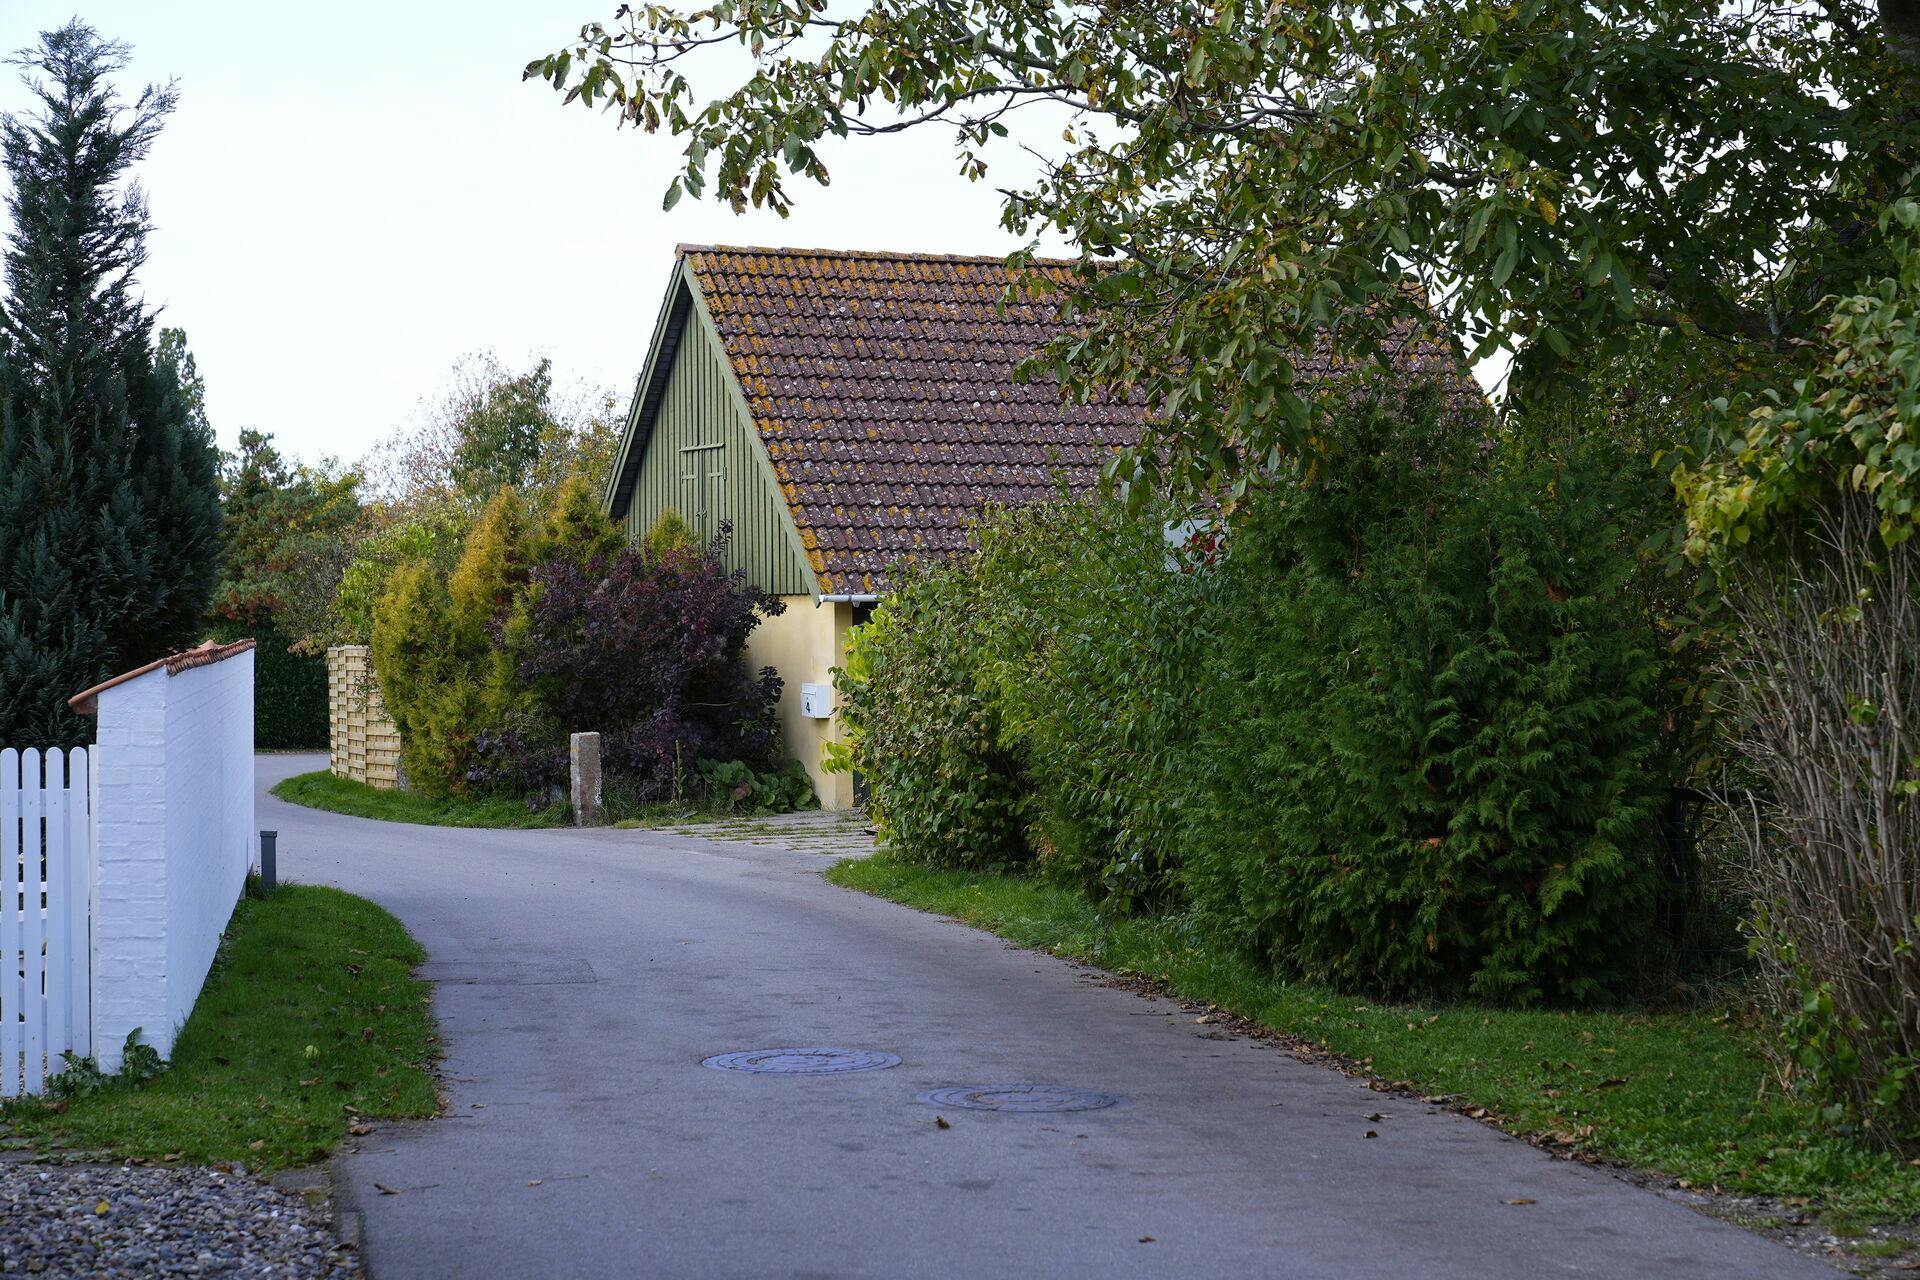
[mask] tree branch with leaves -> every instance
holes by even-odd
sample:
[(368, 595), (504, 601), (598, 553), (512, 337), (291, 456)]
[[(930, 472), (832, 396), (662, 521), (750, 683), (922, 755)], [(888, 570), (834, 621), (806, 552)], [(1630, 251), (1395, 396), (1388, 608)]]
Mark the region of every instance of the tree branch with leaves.
[(717, 0), (702, 7), (628, 5), (525, 71), (582, 105), (684, 141), (684, 164), (665, 189), (668, 208), (685, 195), (789, 212), (796, 181), (828, 183), (828, 143), (944, 125), (962, 174), (983, 181), (1013, 152), (1039, 169), (1003, 190), (1002, 225), (1022, 237), (1057, 231), (1075, 246), (1079, 267), (1057, 298), (1071, 325), (1027, 370), (1058, 379), (1071, 397), (1120, 397), (1158, 411), (1140, 450), (1115, 461), (1116, 473), (1198, 488), (1311, 453), (1316, 393), (1303, 352), (1368, 362), (1440, 331), (1475, 358), (1506, 348), (1569, 360), (1622, 349), (1649, 328), (1777, 358), (1817, 329), (1818, 299), (1878, 265), (1874, 210), (1920, 156), (1915, 73), (1877, 12), (1857, 0), (1798, 3), (1584, 3), (1550, 0), (1436, 6), (1378, 0), (1287, 7), (1260, 0), (1064, 3), (1041, 0), (878, 0), (840, 17), (819, 0)]

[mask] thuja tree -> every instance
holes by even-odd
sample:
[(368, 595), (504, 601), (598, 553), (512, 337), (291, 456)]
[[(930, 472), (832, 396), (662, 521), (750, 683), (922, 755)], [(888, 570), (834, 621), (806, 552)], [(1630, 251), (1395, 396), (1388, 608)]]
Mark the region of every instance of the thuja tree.
[(1591, 1001), (1629, 988), (1648, 938), (1657, 882), (1651, 826), (1669, 772), (1655, 731), (1657, 667), (1624, 590), (1630, 567), (1610, 526), (1618, 512), (1604, 468), (1561, 466), (1543, 472), (1508, 465), (1481, 415), (1460, 412), (1426, 389), (1348, 407), (1326, 445), (1340, 464), (1323, 484), (1260, 491), (1218, 570), (1220, 633), (1192, 709), (1200, 741), (1180, 782), (1194, 793), (1183, 875), (1199, 915), (1292, 973), (1391, 997), (1461, 995), (1502, 1002)]
[(483, 737), (509, 717), (519, 696), (498, 639), (496, 623), (525, 588), (532, 562), (533, 529), (522, 497), (512, 488), (501, 488), (465, 535), (459, 558), (445, 577), (427, 558), (409, 559), (392, 571), (372, 616), (370, 659), (386, 705), (401, 735), (403, 760), (411, 785), (429, 795), (469, 792)]
[(1738, 352), (1778, 355), (1817, 328), (1819, 298), (1881, 265), (1865, 228), (1916, 157), (1920, 17), (1912, 5), (1841, 0), (1475, 1), (1442, 5), (1380, 0), (1280, 6), (1265, 0), (1067, 3), (1062, 0), (875, 0), (832, 11), (818, 0), (721, 0), (700, 6), (628, 5), (526, 70), (576, 101), (684, 140), (684, 165), (665, 191), (787, 211), (796, 179), (825, 183), (824, 142), (933, 127), (950, 131), (961, 172), (982, 180), (1009, 146), (1035, 171), (1005, 188), (1003, 222), (1016, 233), (1061, 232), (1080, 258), (1060, 301), (1077, 320), (1035, 364), (1079, 395), (1121, 395), (1161, 411), (1140, 449), (1114, 467), (1192, 484), (1238, 476), (1311, 453), (1317, 398), (1302, 385), (1299, 352), (1382, 355), (1433, 314), (1478, 354), (1506, 346), (1563, 360), (1623, 350), (1640, 334), (1670, 330)]
[(214, 583), (219, 551), (220, 515), (214, 442), (184, 385), (179, 357), (156, 350), (153, 317), (135, 291), (135, 276), (144, 260), (149, 213), (128, 171), (146, 155), (175, 99), (172, 89), (148, 87), (128, 104), (111, 85), (128, 53), (76, 20), (17, 55), (35, 109), (0, 119), (0, 155), (13, 185), (7, 202), (13, 225), (4, 256), (7, 295), (0, 316), (0, 742), (73, 745), (89, 738), (88, 726), (66, 708), (67, 697), (108, 674), (196, 640)]

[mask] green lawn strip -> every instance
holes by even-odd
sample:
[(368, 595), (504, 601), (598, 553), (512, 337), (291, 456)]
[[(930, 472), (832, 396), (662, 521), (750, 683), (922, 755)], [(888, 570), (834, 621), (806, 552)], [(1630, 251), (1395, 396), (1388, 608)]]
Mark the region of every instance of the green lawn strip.
[(347, 815), (420, 825), (489, 828), (542, 828), (566, 825), (571, 818), (564, 804), (530, 812), (524, 802), (509, 798), (433, 799), (411, 791), (383, 790), (321, 770), (289, 777), (272, 787), (272, 794), (292, 803)]
[(411, 974), (425, 954), (393, 916), (371, 903), (331, 888), (287, 884), (266, 898), (240, 901), (201, 994), (163, 1074), (137, 1087), (119, 1080), (69, 1102), (63, 1113), (31, 1098), (0, 1111), (0, 1130), (40, 1147), (158, 1160), (171, 1156), (188, 1163), (243, 1162), (250, 1168), (280, 1168), (325, 1158), (359, 1115), (378, 1118), (425, 1117), (436, 1111), (436, 1088), (429, 1068), (434, 1042), (428, 984)]
[(965, 921), (1018, 943), (1162, 982), (1180, 998), (1212, 1004), (1369, 1065), (1378, 1076), (1480, 1107), (1514, 1133), (1574, 1135), (1580, 1148), (1702, 1187), (1788, 1198), (1807, 1197), (1834, 1217), (1883, 1222), (1920, 1215), (1920, 1170), (1825, 1131), (1816, 1108), (1773, 1089), (1750, 1030), (1730, 1015), (1711, 1011), (1569, 1013), (1472, 1007), (1383, 1005), (1280, 979), (1243, 957), (1210, 945), (1179, 916), (1102, 921), (1086, 896), (1019, 876), (927, 869), (882, 856), (840, 862), (826, 873), (831, 882)]

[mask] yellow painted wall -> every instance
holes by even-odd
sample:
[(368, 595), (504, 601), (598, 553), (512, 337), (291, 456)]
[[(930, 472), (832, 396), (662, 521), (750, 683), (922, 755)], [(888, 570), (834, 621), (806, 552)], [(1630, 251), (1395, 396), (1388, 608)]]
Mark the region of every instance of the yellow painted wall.
[(827, 774), (821, 766), (822, 746), (839, 738), (839, 716), (826, 720), (810, 719), (801, 715), (801, 684), (807, 682), (831, 683), (831, 668), (844, 662), (847, 636), (851, 623), (852, 607), (845, 603), (815, 603), (810, 595), (784, 595), (785, 613), (762, 621), (749, 637), (744, 658), (751, 671), (771, 665), (785, 681), (777, 711), (787, 754), (806, 766), (824, 809), (845, 809), (854, 804), (851, 774)]

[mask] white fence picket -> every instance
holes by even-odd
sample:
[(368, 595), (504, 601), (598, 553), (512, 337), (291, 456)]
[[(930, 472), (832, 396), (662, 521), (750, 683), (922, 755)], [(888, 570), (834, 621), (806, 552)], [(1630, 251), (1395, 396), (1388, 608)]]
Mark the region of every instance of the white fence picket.
[(42, 893), (45, 946), (44, 967), (46, 1068), (51, 1072), (62, 1068), (62, 1053), (72, 1048), (68, 957), (71, 951), (68, 921), (61, 892), (71, 854), (68, 844), (69, 757), (56, 747), (47, 753), (42, 874)]
[(44, 1087), (46, 1046), (45, 953), (45, 920), (42, 905), (46, 851), (44, 822), (45, 792), (41, 752), (31, 748), (22, 752), (22, 828), (23, 832), (21, 938), (24, 983), (23, 1014), (25, 1019), (23, 1088), (29, 1093), (40, 1093)]
[(22, 1039), (24, 1028), (20, 937), (22, 848), (20, 810), (21, 764), (19, 752), (8, 747), (0, 752), (0, 1096), (18, 1096), (21, 1087)]
[(43, 1091), (48, 1074), (63, 1069), (62, 1053), (90, 1054), (90, 762), (87, 750), (0, 750), (0, 1097)]
[(69, 755), (67, 868), (58, 890), (67, 921), (68, 955), (69, 1048), (80, 1057), (93, 1055), (91, 1009), (91, 865), (92, 843), (91, 806), (96, 791), (92, 752), (78, 747)]

